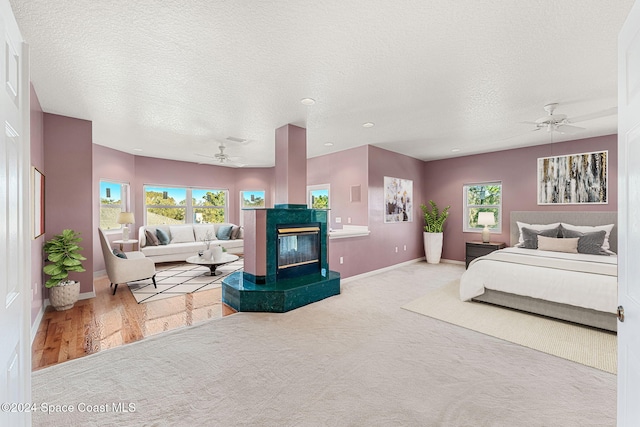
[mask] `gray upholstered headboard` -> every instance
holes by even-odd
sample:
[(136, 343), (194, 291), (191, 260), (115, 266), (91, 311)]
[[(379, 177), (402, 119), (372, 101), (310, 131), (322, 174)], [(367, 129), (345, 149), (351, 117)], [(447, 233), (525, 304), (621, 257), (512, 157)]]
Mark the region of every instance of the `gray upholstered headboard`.
[(512, 246), (518, 243), (519, 236), (519, 232), (516, 221), (532, 224), (545, 224), (559, 222), (563, 222), (575, 225), (587, 225), (591, 226), (600, 225), (615, 224), (609, 238), (610, 246), (610, 250), (617, 253), (617, 212), (563, 212), (541, 211), (512, 211), (510, 215), (510, 241)]

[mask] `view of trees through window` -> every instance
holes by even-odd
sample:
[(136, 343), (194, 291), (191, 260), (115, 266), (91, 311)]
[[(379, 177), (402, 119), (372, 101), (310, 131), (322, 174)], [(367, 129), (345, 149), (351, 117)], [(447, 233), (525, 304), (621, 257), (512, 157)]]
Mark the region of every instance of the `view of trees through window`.
[(226, 221), (227, 191), (206, 189), (162, 187), (151, 187), (145, 186), (146, 206), (146, 225), (197, 223), (221, 223)]
[(318, 209), (329, 209), (329, 189), (318, 189), (316, 190), (310, 190), (310, 202), (311, 208)]
[(265, 191), (241, 191), (241, 208), (265, 208)]
[(477, 224), (479, 212), (492, 212), (494, 215), (495, 225), (488, 227), (491, 229), (501, 230), (501, 209), (502, 197), (501, 192), (502, 186), (500, 182), (495, 182), (491, 183), (471, 184), (464, 185), (465, 199), (465, 231), (473, 231), (480, 230), (484, 227)]
[(122, 211), (126, 211), (128, 200), (126, 200), (127, 194), (128, 184), (100, 180), (100, 228), (104, 230), (119, 230), (122, 226), (117, 223), (118, 214)]

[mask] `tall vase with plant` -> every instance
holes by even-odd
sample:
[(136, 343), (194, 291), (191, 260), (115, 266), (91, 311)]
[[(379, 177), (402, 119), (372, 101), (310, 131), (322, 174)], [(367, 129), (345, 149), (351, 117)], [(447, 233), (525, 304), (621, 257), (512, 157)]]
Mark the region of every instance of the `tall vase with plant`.
[(428, 201), (431, 206), (421, 205), (421, 208), (424, 214), (424, 221), (425, 223), (423, 236), (426, 259), (428, 263), (434, 264), (438, 264), (441, 258), (443, 241), (443, 227), (446, 220), (448, 218), (450, 206), (446, 206), (441, 212), (433, 200)]
[(47, 259), (50, 263), (43, 267), (44, 273), (51, 277), (45, 282), (45, 286), (50, 289), (49, 298), (51, 305), (57, 310), (65, 310), (71, 308), (78, 299), (80, 283), (69, 279), (68, 277), (70, 272), (82, 272), (86, 271), (83, 267), (81, 262), (87, 259), (79, 253), (83, 249), (77, 245), (83, 240), (79, 236), (80, 233), (70, 229), (66, 229), (60, 234), (56, 235), (44, 244), (44, 251), (48, 254)]

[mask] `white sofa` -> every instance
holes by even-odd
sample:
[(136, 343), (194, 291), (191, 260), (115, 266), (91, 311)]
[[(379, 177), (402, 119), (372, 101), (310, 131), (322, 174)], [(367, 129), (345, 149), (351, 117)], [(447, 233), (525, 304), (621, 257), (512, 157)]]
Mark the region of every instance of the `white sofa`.
[[(242, 254), (243, 250), (242, 228), (239, 229), (238, 238), (226, 240), (220, 240), (215, 237), (218, 231), (221, 226), (228, 226), (237, 227), (235, 224), (225, 223), (219, 224), (192, 224), (170, 225), (144, 226), (139, 228), (138, 238), (141, 252), (156, 263), (161, 262), (184, 261), (189, 257), (198, 253), (198, 252), (206, 249), (205, 244), (202, 240), (208, 230), (213, 237), (211, 247), (218, 245), (223, 247), (228, 253), (235, 254)], [(156, 229), (162, 229), (170, 239), (170, 244), (154, 246), (147, 244), (145, 231), (148, 230), (156, 236)]]

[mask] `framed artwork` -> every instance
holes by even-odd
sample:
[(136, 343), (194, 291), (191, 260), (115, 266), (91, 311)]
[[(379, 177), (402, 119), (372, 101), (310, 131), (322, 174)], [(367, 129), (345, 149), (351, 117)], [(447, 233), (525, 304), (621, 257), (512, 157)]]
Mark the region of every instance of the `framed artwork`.
[(37, 168), (33, 167), (32, 170), (32, 201), (33, 223), (33, 239), (37, 238), (45, 233), (45, 211), (44, 213), (45, 205), (44, 193), (45, 185), (45, 176)]
[(413, 181), (399, 178), (388, 177), (384, 176), (384, 198), (385, 208), (384, 223), (409, 222), (413, 221)]
[(568, 204), (608, 204), (608, 151), (573, 154), (553, 157), (537, 158), (537, 205)]

